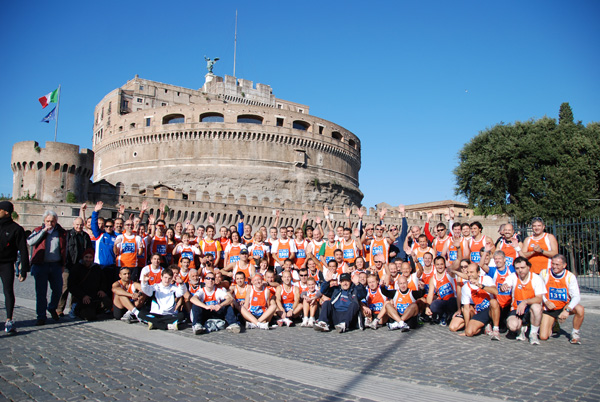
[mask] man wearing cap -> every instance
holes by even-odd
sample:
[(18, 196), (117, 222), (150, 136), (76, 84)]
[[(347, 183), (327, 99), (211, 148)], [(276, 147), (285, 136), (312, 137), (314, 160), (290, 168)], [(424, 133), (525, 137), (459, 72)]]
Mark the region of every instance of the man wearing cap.
[(361, 284), (354, 285), (351, 280), (351, 274), (347, 273), (342, 273), (339, 278), (339, 286), (335, 280), (324, 282), (321, 288), (321, 293), (331, 299), (324, 302), (317, 322), (314, 327), (316, 331), (327, 332), (330, 325), (334, 325), (336, 329), (339, 333), (345, 332), (350, 329), (352, 323), (357, 319), (360, 308), (359, 301), (367, 297), (367, 293), (365, 287)]
[[(46, 322), (46, 309), (55, 321), (60, 320), (56, 310), (62, 291), (63, 282), (62, 275), (66, 261), (67, 251), (67, 233), (57, 222), (58, 217), (54, 211), (48, 210), (43, 214), (43, 225), (35, 229), (29, 237), (27, 241), (28, 245), (33, 247), (31, 262), (31, 274), (35, 278), (36, 298), (36, 308), (37, 320), (36, 325), (44, 325)], [(49, 282), (51, 289), (51, 297), (49, 304), (47, 300), (47, 290)]]
[(17, 333), (12, 319), (15, 301), (14, 288), (15, 268), (15, 264), (19, 251), (21, 258), (21, 267), (19, 275), (19, 281), (24, 281), (29, 271), (29, 255), (26, 241), (25, 232), (21, 226), (14, 222), (11, 215), (14, 211), (13, 204), (8, 201), (0, 201), (0, 275), (3, 285), (6, 311), (7, 315), (5, 326), (6, 333)]

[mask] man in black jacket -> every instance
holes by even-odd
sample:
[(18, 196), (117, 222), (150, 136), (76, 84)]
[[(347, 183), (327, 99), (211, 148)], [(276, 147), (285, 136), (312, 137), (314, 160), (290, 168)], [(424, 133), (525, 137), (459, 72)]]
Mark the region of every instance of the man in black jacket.
[(15, 301), (14, 288), (15, 268), (15, 264), (19, 251), (21, 255), (21, 267), (19, 277), (19, 281), (24, 281), (29, 271), (29, 256), (24, 229), (12, 220), (12, 214), (14, 210), (12, 202), (6, 201), (0, 201), (0, 275), (3, 285), (7, 318), (5, 325), (5, 331), (8, 333), (17, 333), (12, 319)]
[[(351, 323), (356, 322), (360, 311), (360, 300), (364, 299), (367, 295), (366, 289), (362, 284), (354, 285), (351, 280), (351, 274), (345, 273), (339, 276), (339, 285), (331, 286), (331, 282), (324, 282), (321, 288), (321, 293), (325, 296), (330, 297), (330, 300), (325, 301), (322, 305), (319, 319), (314, 327), (316, 331), (327, 332), (330, 325), (334, 325), (336, 329), (339, 333), (345, 332), (351, 328)], [(336, 260), (331, 260), (329, 264), (334, 264)]]
[(73, 220), (73, 228), (67, 232), (67, 255), (65, 268), (62, 274), (63, 280), (63, 284), (62, 293), (58, 303), (57, 312), (60, 317), (64, 316), (64, 311), (69, 293), (68, 288), (68, 283), (69, 275), (74, 266), (80, 262), (83, 257), (84, 251), (92, 248), (92, 243), (88, 234), (83, 230), (84, 226), (83, 218), (78, 217)]

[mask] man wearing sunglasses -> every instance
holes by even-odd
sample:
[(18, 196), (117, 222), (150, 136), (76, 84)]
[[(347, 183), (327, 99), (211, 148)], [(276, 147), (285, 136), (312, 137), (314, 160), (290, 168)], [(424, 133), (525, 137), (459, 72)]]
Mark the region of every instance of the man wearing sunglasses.
[(226, 330), (229, 332), (240, 333), (240, 326), (234, 310), (232, 306), (233, 298), (231, 294), (224, 288), (217, 288), (215, 285), (215, 273), (208, 273), (204, 279), (205, 286), (196, 292), (190, 300), (192, 304), (192, 328), (195, 335), (201, 334), (205, 332), (210, 332), (206, 325), (207, 320), (212, 319), (218, 319), (226, 321), (227, 325)]

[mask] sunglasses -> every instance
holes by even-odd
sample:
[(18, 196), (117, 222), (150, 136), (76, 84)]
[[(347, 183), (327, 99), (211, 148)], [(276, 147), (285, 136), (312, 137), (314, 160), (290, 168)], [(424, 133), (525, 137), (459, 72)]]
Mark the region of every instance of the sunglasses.
[(206, 277), (205, 280), (213, 280), (216, 278), (212, 277)]

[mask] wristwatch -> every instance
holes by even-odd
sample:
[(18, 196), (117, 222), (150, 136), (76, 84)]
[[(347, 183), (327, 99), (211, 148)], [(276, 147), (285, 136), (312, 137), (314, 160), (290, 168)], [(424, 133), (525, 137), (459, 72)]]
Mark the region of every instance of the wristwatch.
[(570, 312), (568, 313), (572, 312), (572, 310), (568, 305), (565, 309), (565, 311)]

